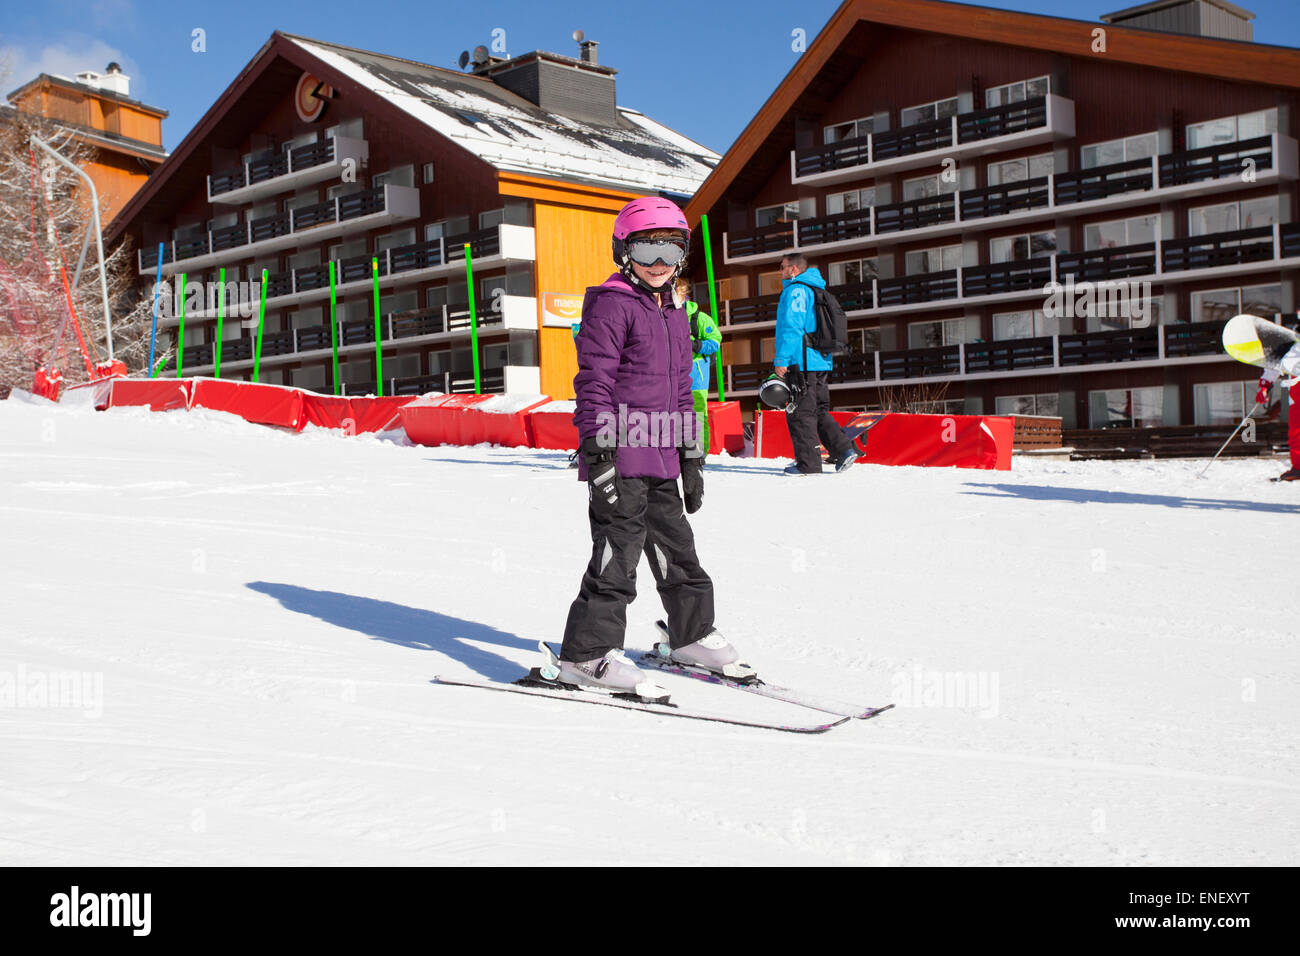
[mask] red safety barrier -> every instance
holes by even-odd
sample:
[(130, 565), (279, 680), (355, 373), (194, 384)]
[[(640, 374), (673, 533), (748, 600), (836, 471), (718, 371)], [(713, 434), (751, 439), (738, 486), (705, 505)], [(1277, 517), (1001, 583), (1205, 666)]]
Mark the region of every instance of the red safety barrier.
[(152, 411), (187, 410), (191, 404), (192, 382), (186, 379), (119, 379), (112, 379), (109, 400), (109, 407), (128, 406), (148, 406)]
[(300, 389), (274, 385), (200, 378), (194, 379), (191, 407), (201, 407), (228, 412), (239, 416), (250, 422), (302, 430), (306, 422), (303, 393)]
[(117, 379), (94, 380), (65, 388), (60, 399), (62, 404), (73, 405), (92, 404), (95, 410), (103, 411), (109, 407), (112, 384)]
[(408, 437), (417, 444), (428, 445), (450, 444), (454, 445), (471, 444), (484, 440), (465, 410), (482, 402), (492, 396), (469, 394), (426, 396), (411, 402), (401, 408), (399, 413)]
[(522, 395), (491, 395), (484, 401), (464, 411), (463, 433), (466, 445), (485, 441), (497, 445), (513, 447), (532, 447), (533, 438), (530, 411), (550, 403), (549, 395)]
[[(1007, 416), (923, 415), (891, 413), (882, 417), (870, 427), (865, 437), (866, 454), (857, 461), (877, 464), (1010, 470), (1015, 422)], [(784, 411), (764, 410), (760, 416), (756, 441), (756, 455), (765, 458), (793, 458), (794, 454)], [(832, 416), (843, 426), (855, 416), (853, 412), (832, 412)]]
[(745, 443), (740, 403), (735, 401), (722, 403), (709, 401), (707, 407), (710, 441), (709, 454), (720, 454), (725, 451), (731, 454), (740, 454), (744, 452)]
[(577, 428), (573, 425), (573, 417), (576, 406), (574, 400), (556, 400), (536, 407), (529, 413), (529, 420), (532, 433), (532, 444), (533, 448), (571, 451), (577, 449), (579, 444)]
[(304, 392), (304, 412), (308, 423), (322, 427), (342, 429), (346, 434), (357, 434), (380, 431), (400, 425), (399, 410), (414, 400), (414, 396), (360, 397), (332, 396), (309, 392)]

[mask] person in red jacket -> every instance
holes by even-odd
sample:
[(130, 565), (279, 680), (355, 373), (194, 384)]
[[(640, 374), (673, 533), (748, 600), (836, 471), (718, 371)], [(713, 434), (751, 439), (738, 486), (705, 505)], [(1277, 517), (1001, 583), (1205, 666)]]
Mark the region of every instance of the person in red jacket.
[[(652, 555), (651, 568), (668, 616), (669, 641), (657, 651), (675, 661), (734, 676), (752, 672), (714, 626), (714, 585), (699, 564), (687, 515), (695, 513), (703, 503), (703, 455), (691, 392), (692, 350), (686, 314), (672, 286), (688, 252), (690, 229), (680, 208), (664, 198), (647, 197), (629, 202), (614, 221), (613, 257), (620, 270), (586, 293), (578, 336), (575, 422), (579, 435), (579, 479), (589, 482), (589, 516), (593, 553), (568, 616), (559, 661), (559, 681), (662, 700), (667, 694), (623, 655), (627, 606), (636, 596), (636, 568), (644, 551)], [(685, 500), (685, 512), (677, 483), (680, 476)]]

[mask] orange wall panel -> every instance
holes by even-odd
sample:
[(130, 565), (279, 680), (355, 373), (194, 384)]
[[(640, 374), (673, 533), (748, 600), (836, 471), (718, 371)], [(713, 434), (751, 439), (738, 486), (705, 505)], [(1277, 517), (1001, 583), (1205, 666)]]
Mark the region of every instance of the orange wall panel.
[(581, 294), (589, 287), (603, 282), (614, 269), (610, 244), (615, 212), (538, 202), (535, 206), (537, 295), (538, 301), (540, 384), (543, 392), (557, 399), (574, 398), (572, 382), (577, 370), (576, 353), (570, 329), (557, 327), (541, 328), (543, 300), (547, 292)]

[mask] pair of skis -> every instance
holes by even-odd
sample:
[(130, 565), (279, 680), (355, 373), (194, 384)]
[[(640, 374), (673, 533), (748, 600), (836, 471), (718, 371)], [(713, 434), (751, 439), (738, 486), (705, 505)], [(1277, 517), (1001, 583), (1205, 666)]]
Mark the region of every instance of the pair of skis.
[[(638, 663), (670, 673), (794, 704), (835, 716), (834, 720), (805, 724), (791, 724), (747, 719), (681, 707), (668, 702), (648, 702), (629, 694), (616, 694), (558, 683), (534, 667), (527, 676), (512, 684), (485, 681), (457, 680), (434, 676), (432, 682), (616, 707), (675, 717), (804, 734), (824, 733), (853, 719), (868, 719), (892, 708), (893, 704), (877, 708), (835, 700), (830, 698), (764, 682), (756, 678), (735, 680), (705, 669), (675, 662), (653, 652), (643, 656)], [(554, 651), (543, 643), (538, 646), (548, 659), (554, 656)], [(667, 629), (663, 622), (656, 623), (666, 641)]]

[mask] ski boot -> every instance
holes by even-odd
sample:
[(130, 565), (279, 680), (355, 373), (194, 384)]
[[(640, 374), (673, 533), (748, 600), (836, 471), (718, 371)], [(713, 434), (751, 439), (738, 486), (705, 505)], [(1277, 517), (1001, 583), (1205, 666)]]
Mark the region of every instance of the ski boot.
[(1293, 481), (1300, 480), (1300, 468), (1291, 468), (1273, 481)]
[(711, 628), (703, 638), (691, 644), (674, 649), (670, 645), (666, 622), (658, 621), (656, 627), (663, 639), (655, 645), (655, 652), (663, 659), (694, 668), (704, 670), (743, 683), (757, 680), (756, 670), (740, 660), (739, 654), (735, 649), (716, 628)]
[(644, 702), (667, 703), (669, 692), (651, 680), (624, 655), (622, 649), (612, 649), (602, 656), (585, 662), (560, 661), (545, 642), (538, 645), (544, 656), (544, 664), (535, 671), (542, 681), (585, 690), (592, 690), (623, 697), (633, 697)]

